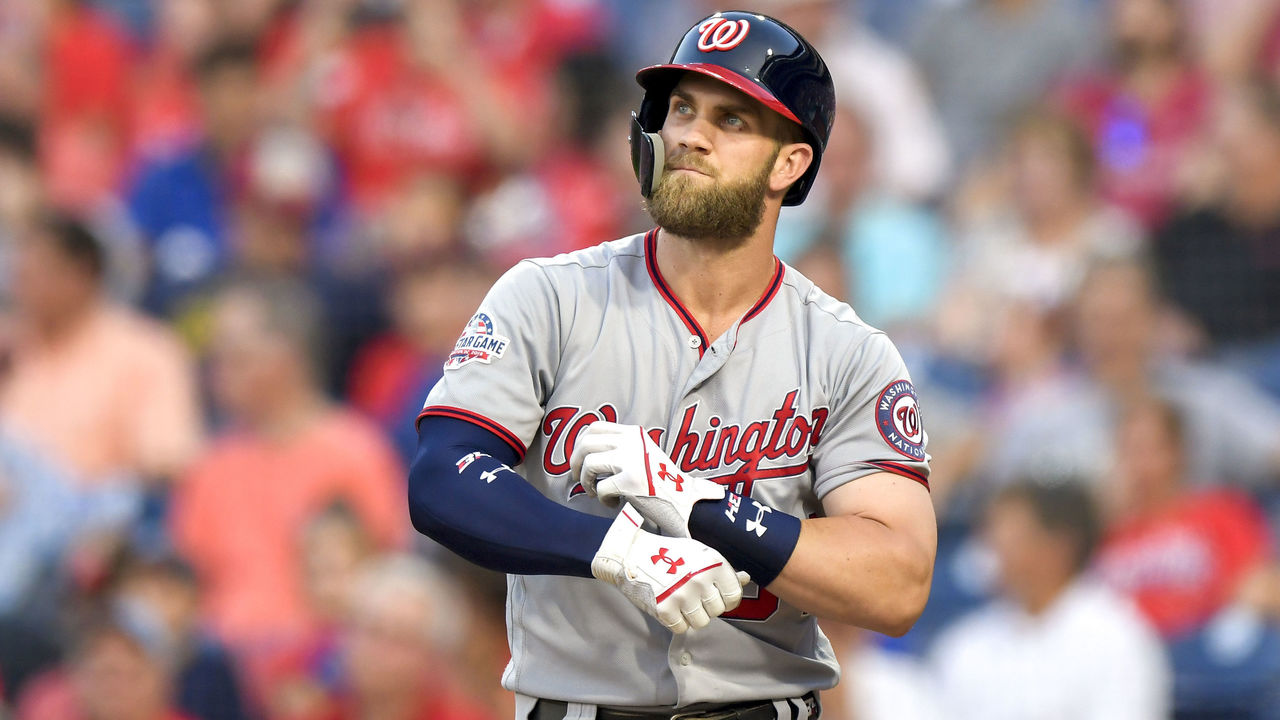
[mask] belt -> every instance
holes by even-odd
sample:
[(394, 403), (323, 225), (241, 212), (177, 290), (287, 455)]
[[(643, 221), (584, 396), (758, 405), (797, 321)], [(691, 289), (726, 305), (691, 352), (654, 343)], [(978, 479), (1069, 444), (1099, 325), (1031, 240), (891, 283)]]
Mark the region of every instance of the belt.
[[(818, 720), (821, 711), (817, 693), (811, 691), (800, 698), (776, 701), (754, 701), (694, 710), (666, 712), (637, 711), (599, 706), (596, 711), (595, 720)], [(567, 703), (539, 698), (527, 720), (564, 720), (568, 709)], [(780, 716), (779, 708), (790, 708), (790, 715)]]

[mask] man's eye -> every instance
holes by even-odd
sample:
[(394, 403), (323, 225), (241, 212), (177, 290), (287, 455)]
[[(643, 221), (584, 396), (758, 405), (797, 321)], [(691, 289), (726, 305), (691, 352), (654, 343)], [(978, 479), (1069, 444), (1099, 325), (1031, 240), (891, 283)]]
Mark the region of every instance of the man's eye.
[(732, 127), (736, 128), (740, 128), (744, 125), (744, 121), (739, 117), (735, 115), (728, 115), (725, 119), (726, 124)]
[(676, 112), (682, 114), (687, 114), (692, 112), (692, 109), (687, 103), (679, 102), (675, 106)]

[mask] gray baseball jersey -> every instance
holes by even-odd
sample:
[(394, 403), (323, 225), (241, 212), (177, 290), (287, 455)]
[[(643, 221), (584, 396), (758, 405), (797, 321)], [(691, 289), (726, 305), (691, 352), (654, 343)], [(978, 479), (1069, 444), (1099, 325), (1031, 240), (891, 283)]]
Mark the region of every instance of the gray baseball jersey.
[[(468, 419), (500, 435), (522, 456), (517, 472), (546, 496), (576, 510), (606, 517), (615, 513), (587, 495), (571, 478), (569, 460), (576, 437), (590, 423), (600, 419), (643, 426), (685, 473), (717, 480), (743, 496), (740, 511), (756, 518), (776, 510), (804, 518), (821, 513), (821, 499), (833, 489), (866, 475), (887, 470), (927, 484), (926, 438), (907, 370), (890, 340), (780, 261), (767, 291), (739, 322), (712, 343), (662, 279), (655, 258), (656, 230), (554, 258), (522, 261), (496, 282), (448, 358), (442, 378), (430, 392), (422, 413)], [(740, 607), (704, 628), (676, 636), (633, 606), (616, 588), (590, 578), (508, 576), (508, 630), (512, 659), (503, 676), (503, 686), (523, 695), (598, 705), (656, 707), (796, 696), (835, 685), (839, 670), (830, 645), (812, 617), (751, 584)]]

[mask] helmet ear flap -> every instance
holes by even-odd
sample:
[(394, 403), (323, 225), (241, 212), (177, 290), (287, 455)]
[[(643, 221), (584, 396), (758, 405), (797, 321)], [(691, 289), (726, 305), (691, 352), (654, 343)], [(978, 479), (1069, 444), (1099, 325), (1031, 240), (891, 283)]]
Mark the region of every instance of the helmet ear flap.
[(639, 182), (642, 196), (646, 199), (650, 197), (663, 173), (665, 158), (665, 145), (659, 133), (645, 132), (636, 113), (632, 112), (630, 135), (631, 158), (634, 171)]

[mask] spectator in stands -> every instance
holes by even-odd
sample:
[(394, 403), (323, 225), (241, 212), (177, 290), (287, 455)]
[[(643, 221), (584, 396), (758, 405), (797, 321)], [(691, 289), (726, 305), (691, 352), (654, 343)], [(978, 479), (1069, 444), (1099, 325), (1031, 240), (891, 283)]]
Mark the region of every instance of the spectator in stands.
[(52, 202), (86, 213), (112, 196), (123, 176), (130, 140), (132, 77), (135, 59), (126, 30), (109, 15), (92, 4), (74, 0), (55, 0), (46, 3), (48, 13), (41, 60), (42, 105), (40, 114), (42, 171)]
[(310, 635), (316, 621), (305, 602), (302, 559), (298, 549), (302, 530), (313, 515), (338, 500), (353, 507), (379, 547), (394, 547), (405, 540), (404, 469), (372, 424), (324, 398), (316, 380), (322, 351), (320, 319), (315, 299), (299, 281), (280, 277), (235, 280), (219, 293), (214, 303), (211, 353), (213, 397), (226, 429), (218, 440), (185, 474), (175, 498), (171, 526), (177, 544), (195, 568), (205, 590), (205, 610), (214, 627), (233, 648), (251, 655), (287, 650)]
[(1110, 495), (1113, 520), (1097, 560), (1101, 576), (1112, 588), (1133, 598), (1141, 611), (1163, 635), (1171, 639), (1201, 627), (1217, 612), (1236, 600), (1251, 586), (1270, 583), (1273, 588), (1278, 571), (1271, 559), (1271, 542), (1262, 510), (1245, 494), (1233, 489), (1191, 486), (1187, 476), (1186, 431), (1181, 413), (1167, 402), (1153, 399), (1139, 401), (1128, 409), (1120, 425), (1117, 439), (1124, 452), (1119, 454), (1117, 472), (1104, 489)]
[(102, 284), (106, 258), (98, 239), (81, 223), (65, 215), (49, 214), (17, 244), (13, 292), (20, 333), (14, 350), (11, 370), (0, 389), (0, 413), (10, 431), (50, 457), (59, 457), (80, 485), (155, 483), (172, 477), (190, 460), (199, 445), (201, 430), (194, 367), (184, 347), (171, 331), (103, 297)]
[(343, 629), (349, 618), (352, 599), (360, 569), (376, 555), (376, 547), (360, 518), (348, 504), (338, 501), (321, 510), (306, 523), (299, 543), (304, 569), (304, 591), (309, 610), (316, 620), (312, 633), (289, 653), (277, 659), (269, 671), (263, 701), (266, 716), (275, 720), (300, 720), (326, 717), (334, 711), (345, 680), (341, 647)]
[(862, 1), (840, 2), (833, 0), (764, 0), (754, 6), (786, 22), (815, 44), (831, 70), (840, 102), (859, 115), (876, 141), (868, 147), (870, 183), (885, 192), (909, 200), (924, 200), (938, 196), (949, 178), (950, 156), (947, 141), (928, 90), (906, 52), (883, 40), (859, 18)]
[[(16, 240), (16, 235), (28, 229), (35, 221), (41, 206), (41, 178), (37, 164), (37, 152), (38, 142), (36, 129), (32, 123), (16, 116), (0, 115), (0, 186), (6, 189), (0, 195), (0, 243), (10, 247)], [(0, 252), (0, 267), (7, 268), (11, 260), (11, 251)]]
[(127, 196), (130, 213), (151, 247), (152, 280), (146, 303), (153, 310), (168, 311), (185, 295), (231, 264), (230, 229), (230, 206), (244, 189), (250, 145), (261, 118), (257, 116), (258, 70), (255, 46), (240, 40), (223, 40), (213, 43), (195, 62), (194, 72), (199, 94), (199, 115), (202, 134), (187, 144), (142, 158)]
[(176, 710), (171, 701), (172, 681), (172, 650), (162, 636), (118, 613), (108, 613), (90, 620), (77, 633), (65, 670), (48, 675), (31, 686), (17, 704), (17, 720), (194, 720)]
[(1224, 194), (1208, 207), (1187, 209), (1156, 234), (1154, 245), (1162, 288), (1177, 309), (1191, 323), (1204, 343), (1224, 352), (1280, 397), (1280, 89), (1275, 84), (1258, 82), (1225, 93), (1220, 115), (1219, 136), (1226, 173)]
[(155, 555), (126, 551), (118, 560), (111, 599), (114, 607), (132, 622), (146, 628), (170, 648), (173, 674), (173, 706), (194, 720), (245, 720), (249, 711), (236, 664), (220, 641), (201, 627), (198, 615), (200, 592), (193, 569), (178, 556), (161, 554)]
[(442, 258), (434, 262), (420, 262), (395, 274), (390, 291), (392, 326), (390, 331), (368, 342), (357, 355), (347, 381), (347, 395), (352, 405), (374, 419), (393, 442), (406, 465), (418, 448), (415, 421), (428, 391), (440, 378), (444, 363), (472, 313), (479, 304), (492, 280), (491, 275), (476, 264), (460, 259)]
[(942, 226), (931, 212), (881, 190), (874, 176), (872, 149), (877, 142), (866, 119), (848, 106), (840, 106), (823, 161), (829, 161), (807, 202), (780, 218), (775, 250), (781, 259), (807, 267), (834, 274), (829, 282), (818, 281), (825, 291), (849, 301), (861, 317), (877, 327), (921, 325), (934, 307), (947, 265), (947, 247)]
[(108, 486), (81, 487), (49, 458), (41, 456), (0, 431), (0, 682), (17, 697), (27, 679), (56, 659), (62, 619), (60, 608), (50, 600), (60, 598), (67, 584), (68, 556), (99, 539), (123, 533), (139, 513), (140, 499), (133, 489)]
[(1205, 132), (1214, 88), (1197, 66), (1188, 41), (1182, 1), (1178, 0), (1116, 0), (1110, 4), (1110, 67), (1067, 82), (1057, 93), (1064, 107), (1083, 124), (1089, 134), (1097, 157), (1100, 185), (1105, 198), (1128, 211), (1148, 229), (1161, 225), (1187, 182), (1187, 164)]
[[(939, 431), (931, 475), (934, 503), (940, 507), (958, 501), (951, 509), (963, 516), (979, 508), (1003, 485), (1014, 480), (1003, 467), (1010, 463), (1025, 473), (1041, 467), (1042, 453), (1053, 453), (1055, 447), (1023, 447), (1017, 439), (1026, 432), (1046, 432), (1039, 426), (1026, 427), (1027, 419), (1055, 418), (1046, 408), (1054, 408), (1080, 390), (1080, 380), (1072, 374), (1064, 358), (1066, 344), (1065, 313), (1022, 298), (1008, 297), (986, 318), (991, 327), (983, 337), (990, 381), (976, 402), (965, 405), (967, 423), (952, 416), (950, 426)], [(1068, 476), (1072, 471), (1069, 456), (1053, 456), (1059, 463), (1045, 463), (1053, 476)]]
[(387, 198), (406, 178), (425, 172), (438, 172), (472, 180), (492, 162), (502, 165), (536, 150), (524, 132), (524, 122), (512, 122), (510, 118), (546, 117), (535, 97), (518, 96), (514, 88), (503, 88), (492, 68), (492, 58), (483, 54), (467, 28), (459, 0), (403, 3), (393, 14), (385, 12), (356, 28), (318, 70), (323, 91), (318, 94), (318, 116), (345, 170), (356, 211), (367, 216), (384, 209)]
[(1121, 447), (1115, 431), (1121, 411), (1131, 402), (1153, 395), (1167, 398), (1188, 419), (1188, 477), (1194, 482), (1221, 481), (1254, 486), (1270, 486), (1280, 475), (1280, 409), (1274, 400), (1240, 376), (1206, 363), (1178, 359), (1161, 346), (1161, 316), (1150, 275), (1144, 265), (1127, 259), (1102, 262), (1088, 274), (1070, 311), (1081, 371), (1063, 382), (1060, 390), (1008, 417), (1005, 433), (986, 432), (992, 454), (979, 478), (1002, 485), (1015, 476), (1104, 478)]
[(134, 96), (134, 152), (148, 158), (176, 152), (198, 141), (201, 130), (200, 101), (194, 75), (195, 65), (216, 39), (215, 7), (213, 0), (167, 0), (155, 5), (152, 37), (138, 68)]
[(939, 3), (922, 17), (912, 42), (912, 53), (934, 97), (954, 157), (953, 170), (963, 175), (975, 158), (995, 147), (1008, 116), (1039, 98), (1055, 81), (1087, 64), (1096, 54), (1095, 23), (1074, 3), (1051, 0), (978, 0), (966, 3)]
[(1087, 491), (1078, 484), (1019, 483), (1004, 489), (990, 506), (984, 524), (984, 536), (997, 561), (1000, 598), (944, 632), (931, 655), (940, 688), (940, 703), (948, 718), (994, 720), (1033, 718), (1124, 718), (1131, 720), (1153, 720), (1169, 717), (1171, 688), (1168, 664), (1156, 635), (1127, 601), (1084, 575), (1100, 533), (1099, 519)]
[[(962, 242), (953, 281), (967, 292), (986, 296), (986, 302), (977, 301), (977, 311), (988, 318), (996, 312), (1001, 298), (1018, 298), (1052, 311), (1070, 301), (1075, 295), (1090, 263), (1103, 257), (1134, 257), (1141, 248), (1142, 232), (1131, 217), (1101, 201), (1092, 146), (1086, 133), (1069, 117), (1043, 105), (1022, 113), (1012, 125), (1000, 168), (989, 178), (976, 183), (990, 186), (973, 190), (958, 210)], [(956, 322), (945, 317), (941, 322)]]
[(333, 720), (361, 720), (374, 717), (413, 720), (494, 720), (485, 711), (460, 693), (460, 680), (451, 660), (460, 652), (468, 627), (468, 609), (453, 581), (421, 560), (407, 555), (394, 555), (374, 560), (361, 573), (356, 582), (351, 614), (344, 645), (344, 664), (348, 672), (348, 692)]
[[(625, 209), (635, 190), (634, 174), (621, 183), (610, 169), (609, 156), (626, 152), (620, 137), (612, 133), (606, 119), (619, 108), (620, 75), (605, 55), (588, 54), (567, 58), (545, 92), (554, 111), (549, 121), (526, 129), (528, 143), (539, 148), (537, 153), (523, 159), (522, 167), (509, 166), (502, 180), (478, 194), (472, 203), (464, 226), (469, 244), (496, 267), (507, 267), (527, 257), (548, 256), (592, 246), (639, 228), (625, 225)], [(521, 213), (509, 212), (514, 205), (523, 208)]]

